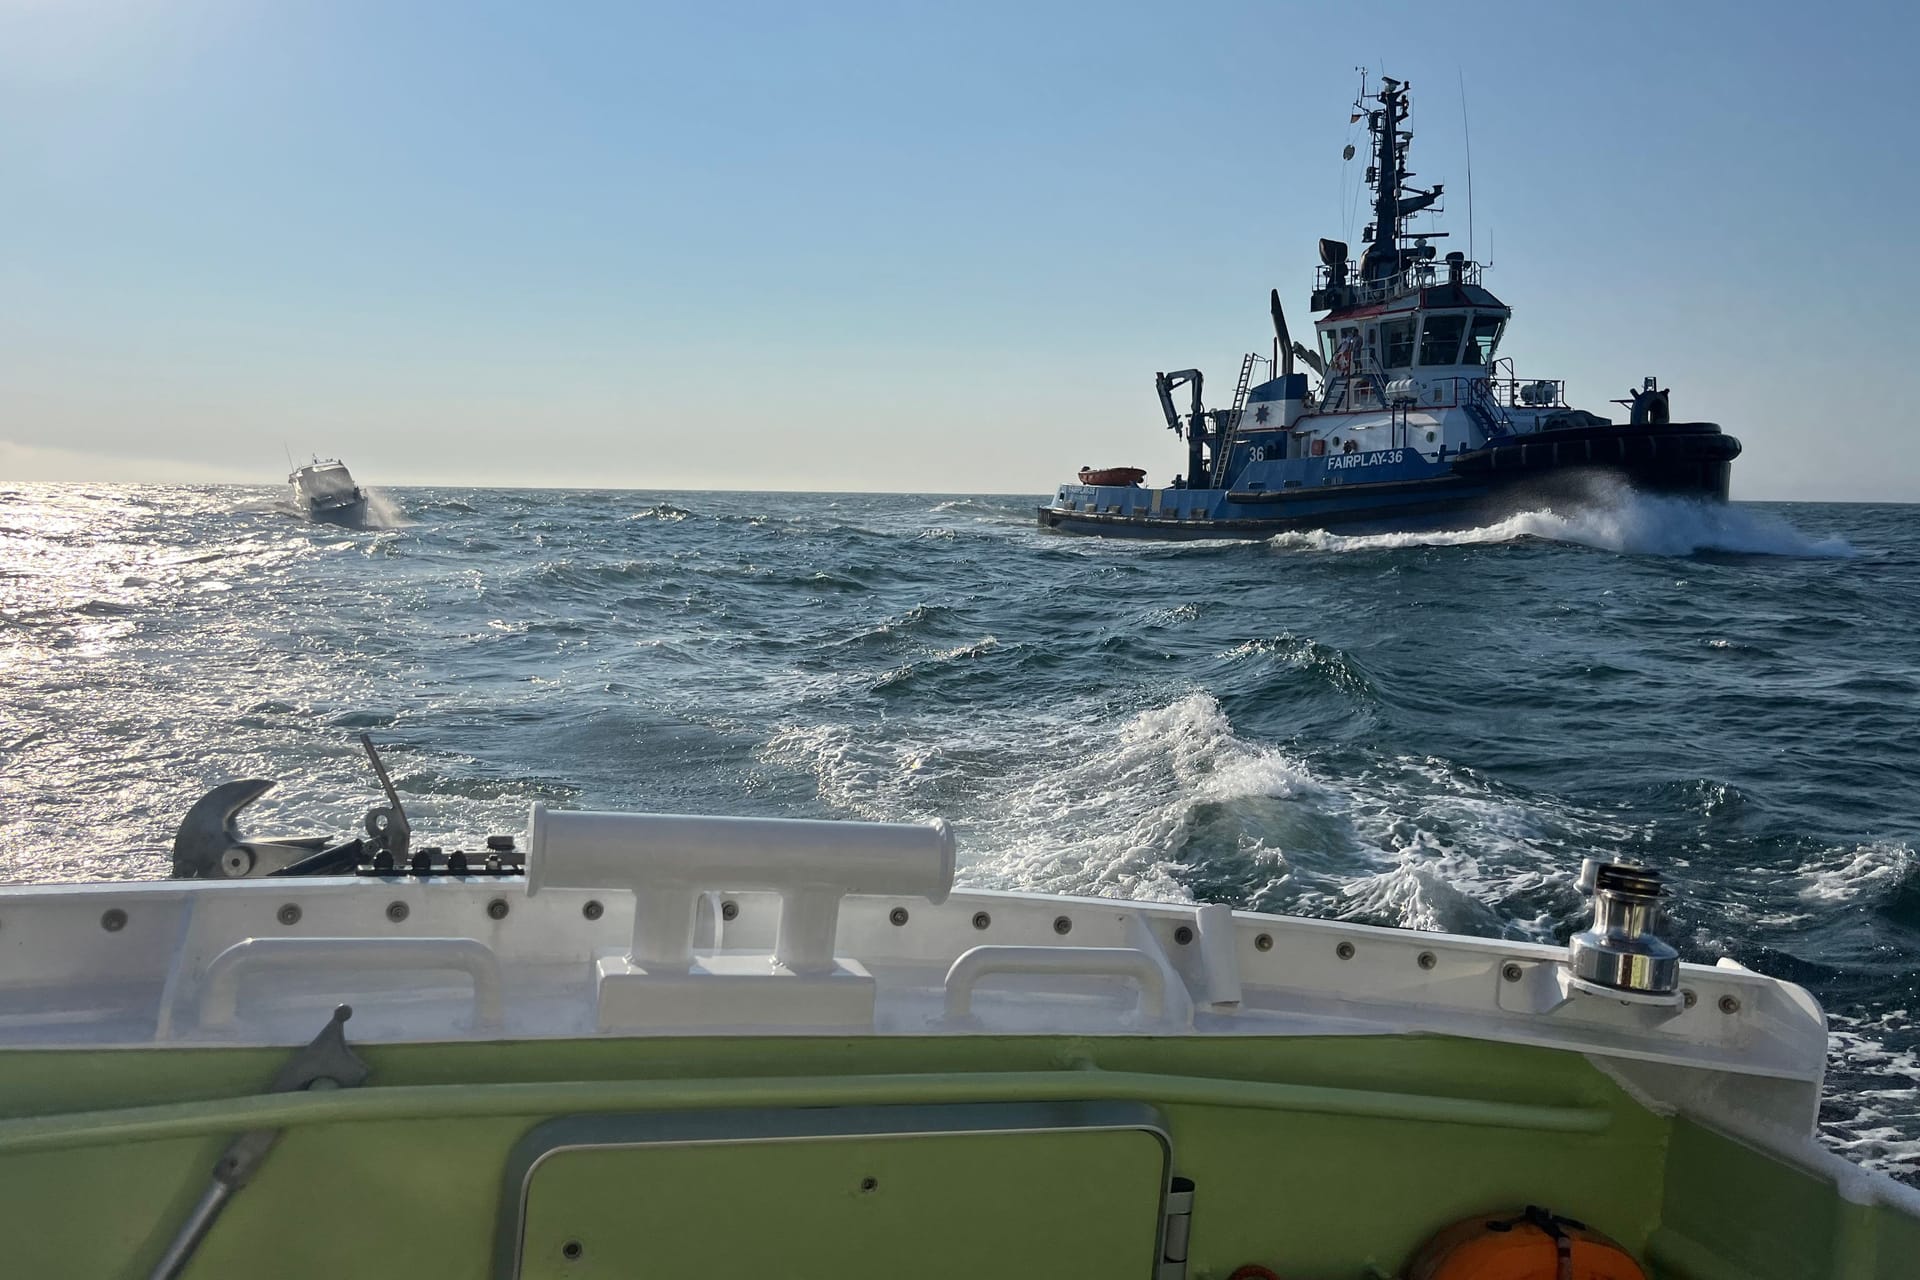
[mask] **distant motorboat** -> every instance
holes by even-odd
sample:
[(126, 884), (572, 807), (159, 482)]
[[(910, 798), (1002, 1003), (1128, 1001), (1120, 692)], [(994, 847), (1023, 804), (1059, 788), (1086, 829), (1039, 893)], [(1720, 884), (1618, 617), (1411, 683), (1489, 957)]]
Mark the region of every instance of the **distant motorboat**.
[(310, 464), (297, 468), (289, 477), (296, 505), (312, 520), (348, 524), (360, 522), (365, 517), (367, 503), (366, 494), (355, 482), (345, 465), (338, 460), (321, 460), (316, 457)]

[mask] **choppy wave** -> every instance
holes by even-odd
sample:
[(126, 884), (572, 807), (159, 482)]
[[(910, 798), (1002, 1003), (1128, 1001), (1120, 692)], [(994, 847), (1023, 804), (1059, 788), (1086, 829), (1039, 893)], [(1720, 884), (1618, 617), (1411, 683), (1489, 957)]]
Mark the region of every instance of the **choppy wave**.
[(1800, 891), (1801, 901), (1822, 906), (1843, 905), (1884, 896), (1913, 878), (1916, 871), (1915, 855), (1911, 848), (1903, 844), (1876, 843), (1826, 855), (1803, 869), (1804, 878)]
[[(1552, 886), (1541, 872), (1542, 858), (1608, 827), (1573, 809), (1538, 811), (1467, 772), (1427, 760), (1400, 760), (1356, 779), (1323, 778), (1302, 757), (1240, 735), (1213, 695), (1198, 691), (1119, 719), (1064, 720), (1036, 736), (1029, 722), (994, 720), (958, 733), (873, 735), (852, 724), (786, 726), (769, 740), (768, 758), (809, 770), (835, 809), (868, 817), (945, 816), (964, 831), (964, 877), (973, 883), (1081, 894), (1185, 900), (1226, 896), (1258, 906), (1412, 928), (1539, 938), (1549, 935), (1579, 900), (1567, 885)], [(956, 769), (968, 772), (965, 790), (949, 785)], [(984, 759), (1000, 763), (991, 775), (972, 767)]]
[(628, 516), (629, 520), (651, 520), (674, 523), (689, 519), (694, 513), (687, 509), (664, 502), (649, 506)]

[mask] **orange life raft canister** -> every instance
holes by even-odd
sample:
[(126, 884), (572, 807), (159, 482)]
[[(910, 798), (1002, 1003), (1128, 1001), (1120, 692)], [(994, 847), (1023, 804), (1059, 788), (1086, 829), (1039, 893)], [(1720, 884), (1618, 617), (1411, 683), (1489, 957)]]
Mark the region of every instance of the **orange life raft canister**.
[(1483, 1215), (1454, 1224), (1432, 1237), (1415, 1257), (1407, 1273), (1407, 1280), (1646, 1280), (1645, 1272), (1622, 1246), (1585, 1225), (1536, 1206), (1528, 1206), (1522, 1211)]

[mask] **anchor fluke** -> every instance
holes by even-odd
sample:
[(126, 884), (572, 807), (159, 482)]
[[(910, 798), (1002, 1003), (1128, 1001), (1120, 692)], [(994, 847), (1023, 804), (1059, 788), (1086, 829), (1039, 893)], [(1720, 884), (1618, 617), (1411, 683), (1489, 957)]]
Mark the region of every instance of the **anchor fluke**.
[(217, 785), (190, 808), (177, 830), (172, 848), (173, 878), (231, 879), (269, 874), (326, 846), (325, 838), (293, 837), (248, 841), (239, 834), (237, 816), (276, 784), (268, 779), (243, 779)]
[(227, 782), (215, 787), (192, 806), (178, 827), (172, 849), (174, 878), (235, 878), (245, 876), (251, 869), (253, 860), (239, 834), (236, 821), (238, 814), (276, 784), (270, 779), (249, 779)]

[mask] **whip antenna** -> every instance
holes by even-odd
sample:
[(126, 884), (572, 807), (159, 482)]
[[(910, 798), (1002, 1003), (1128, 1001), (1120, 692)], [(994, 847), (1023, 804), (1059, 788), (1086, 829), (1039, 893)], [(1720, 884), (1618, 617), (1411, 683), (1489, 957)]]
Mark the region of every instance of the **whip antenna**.
[(1474, 252), (1473, 188), (1470, 132), (1464, 86), (1464, 70), (1458, 69), (1463, 126), (1463, 137), (1465, 141), (1467, 204), (1469, 239), (1468, 262), (1474, 261)]

